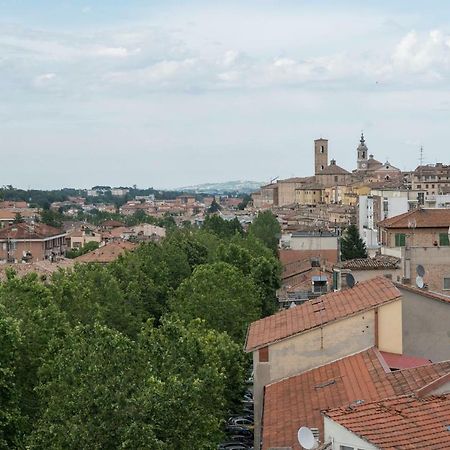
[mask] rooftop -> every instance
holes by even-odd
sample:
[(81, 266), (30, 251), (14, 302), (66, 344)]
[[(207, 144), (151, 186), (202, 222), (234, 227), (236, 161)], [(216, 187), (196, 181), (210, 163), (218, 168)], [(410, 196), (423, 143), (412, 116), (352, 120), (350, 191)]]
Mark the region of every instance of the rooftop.
[(398, 269), (400, 266), (400, 258), (395, 257), (387, 255), (378, 255), (373, 258), (359, 258), (345, 261), (338, 264), (338, 268), (339, 267), (343, 269), (358, 270), (371, 270), (394, 269)]
[(450, 394), (439, 396), (432, 396), (425, 398), (419, 398), (414, 395), (400, 396), (358, 405), (351, 407), (343, 407), (326, 412), (323, 414), (375, 446), (380, 449), (396, 449), (401, 450), (422, 448), (433, 449), (450, 449)]
[(31, 224), (22, 222), (20, 223), (14, 224), (0, 230), (0, 240), (10, 239), (13, 240), (38, 240), (45, 239), (56, 236), (64, 235), (66, 233), (61, 229), (55, 228), (45, 224), (41, 223)]
[(300, 425), (319, 429), (321, 441), (323, 438), (323, 421), (320, 412), (353, 403), (359, 400), (372, 401), (399, 395), (409, 394), (450, 373), (450, 361), (391, 372), (377, 349), (372, 348), (267, 386), (265, 392), (263, 426), (263, 450), (273, 447), (291, 447), (296, 450), (300, 450), (297, 438), (297, 431)]
[(450, 225), (450, 209), (440, 209), (436, 208), (432, 209), (419, 208), (384, 220), (377, 224), (381, 227), (390, 229), (403, 228), (448, 228)]
[(136, 248), (136, 244), (131, 243), (126, 241), (120, 242), (112, 242), (105, 245), (97, 249), (75, 258), (75, 262), (85, 263), (94, 262), (103, 264), (112, 262), (115, 260), (126, 251), (131, 251)]
[(401, 293), (392, 282), (383, 277), (378, 277), (360, 282), (351, 289), (329, 293), (291, 309), (285, 310), (252, 323), (248, 330), (246, 344), (246, 351), (249, 352), (266, 345), (295, 335), (300, 333), (351, 315), (374, 308), (379, 305), (390, 302), (401, 297)]

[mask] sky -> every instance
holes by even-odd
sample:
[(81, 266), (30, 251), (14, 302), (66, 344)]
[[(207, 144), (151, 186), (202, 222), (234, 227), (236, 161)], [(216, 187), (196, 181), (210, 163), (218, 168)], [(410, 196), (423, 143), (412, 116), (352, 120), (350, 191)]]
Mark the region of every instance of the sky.
[(320, 137), (329, 138), (329, 155), (349, 171), (356, 167), (356, 148), (363, 130), (368, 148), (378, 158), (406, 171), (418, 166), (421, 144), (425, 163), (450, 162), (450, 10), (447, 0), (374, 0), (306, 0), (213, 0), (205, 1), (73, 0), (0, 0), (0, 185), (45, 189), (67, 187), (86, 188), (95, 185), (154, 187), (164, 189), (195, 184), (233, 180), (254, 180), (266, 182), (276, 177), (305, 176), (313, 173), (313, 140)]

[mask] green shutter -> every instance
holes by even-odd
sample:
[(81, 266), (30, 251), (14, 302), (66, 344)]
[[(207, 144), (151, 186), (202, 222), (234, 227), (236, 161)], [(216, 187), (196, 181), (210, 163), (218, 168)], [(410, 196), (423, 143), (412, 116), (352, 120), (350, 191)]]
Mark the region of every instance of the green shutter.
[(398, 233), (396, 234), (395, 235), (395, 246), (398, 247), (405, 247), (406, 237), (404, 233)]
[(439, 236), (439, 245), (442, 246), (449, 246), (450, 244), (449, 239), (449, 235), (446, 233), (440, 233)]

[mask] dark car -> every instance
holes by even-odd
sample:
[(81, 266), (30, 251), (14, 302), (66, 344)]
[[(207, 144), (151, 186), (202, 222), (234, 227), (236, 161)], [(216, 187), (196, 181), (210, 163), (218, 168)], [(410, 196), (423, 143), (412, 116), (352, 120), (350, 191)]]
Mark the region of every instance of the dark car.
[(247, 445), (242, 443), (230, 441), (231, 442), (226, 442), (221, 444), (220, 443), (218, 447), (217, 446), (218, 450), (249, 450), (253, 448), (253, 447)]
[(240, 426), (233, 425), (229, 425), (225, 427), (225, 432), (229, 435), (240, 435), (247, 436), (253, 438), (253, 432), (247, 428)]
[(228, 420), (229, 425), (233, 425), (240, 426), (251, 429), (253, 429), (254, 425), (254, 421), (251, 419), (244, 417), (233, 417)]

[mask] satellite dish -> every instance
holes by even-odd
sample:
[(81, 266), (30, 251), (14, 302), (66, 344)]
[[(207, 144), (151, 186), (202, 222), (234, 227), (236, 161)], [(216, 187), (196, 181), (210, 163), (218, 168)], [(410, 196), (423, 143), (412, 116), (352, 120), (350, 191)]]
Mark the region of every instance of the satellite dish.
[(289, 307), (289, 309), (296, 307), (296, 305), (294, 301), (292, 301)]
[(422, 277), (421, 276), (417, 276), (416, 279), (416, 286), (421, 289), (424, 287), (424, 282)]
[(419, 277), (423, 277), (425, 274), (425, 270), (423, 266), (422, 265), (418, 265), (416, 269), (416, 271)]
[(311, 430), (307, 427), (300, 427), (298, 431), (297, 438), (298, 436), (298, 441), (303, 448), (307, 450), (313, 449), (315, 448), (317, 443)]
[(349, 272), (346, 276), (346, 283), (349, 288), (352, 288), (355, 284), (355, 280), (354, 276), (350, 273)]

